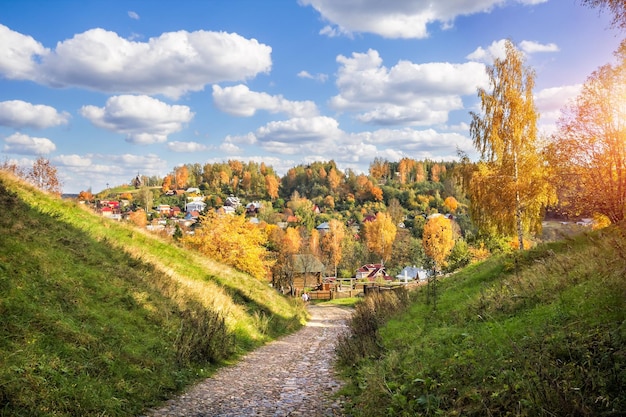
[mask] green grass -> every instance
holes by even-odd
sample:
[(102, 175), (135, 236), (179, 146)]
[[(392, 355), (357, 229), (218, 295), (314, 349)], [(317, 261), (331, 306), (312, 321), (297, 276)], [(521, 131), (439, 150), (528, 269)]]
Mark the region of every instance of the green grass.
[(617, 227), (599, 232), (584, 234), (518, 254), (493, 258), (439, 281), (436, 311), (427, 299), (425, 288), (420, 289), (411, 295), (412, 303), (402, 313), (392, 315), (373, 337), (377, 341), (369, 356), (351, 361), (343, 357), (343, 369), (350, 382), (347, 391), (351, 397), (350, 413), (355, 416), (506, 415), (523, 416), (626, 415), (626, 231)]
[(199, 378), (210, 375), (216, 367), (233, 360), (240, 354), (299, 327), (305, 314), (302, 308), (268, 289), (266, 284), (130, 226), (104, 219), (78, 205), (40, 192), (0, 171), (0, 393), (0, 416), (133, 416), (171, 396)]

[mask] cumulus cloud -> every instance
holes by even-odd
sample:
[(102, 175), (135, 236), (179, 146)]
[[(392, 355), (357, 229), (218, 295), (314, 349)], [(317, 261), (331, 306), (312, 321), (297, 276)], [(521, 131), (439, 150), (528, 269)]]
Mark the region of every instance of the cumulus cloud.
[(51, 51), (45, 48), (31, 37), (26, 36), (0, 25), (0, 75), (13, 79), (25, 79), (55, 87), (80, 87), (109, 93), (162, 94), (175, 99), (188, 92), (204, 90), (205, 85), (225, 81), (238, 81), (251, 78), (260, 73), (267, 73), (271, 68), (271, 47), (260, 43), (255, 39), (247, 39), (235, 33), (205, 31), (201, 30), (192, 32), (182, 31), (164, 33), (145, 42), (131, 41), (123, 38), (114, 32), (96, 28), (76, 35), (72, 38), (57, 43), (56, 48)]
[(4, 139), (5, 143), (3, 151), (7, 153), (27, 155), (39, 155), (48, 154), (56, 150), (56, 146), (50, 139), (44, 138), (32, 137), (28, 135), (20, 133), (15, 133)]
[(189, 142), (175, 141), (166, 143), (168, 148), (171, 152), (188, 153), (201, 152), (207, 150), (208, 148), (207, 146), (193, 141)]
[(45, 105), (36, 105), (20, 100), (12, 100), (8, 101), (0, 102), (0, 125), (10, 127), (15, 129), (28, 128), (32, 128), (41, 129), (60, 125), (67, 124), (69, 119), (69, 113), (65, 112), (59, 113), (55, 108)]
[[(453, 27), (453, 22), (457, 17), (479, 13), (488, 12), (495, 7), (505, 4), (502, 0), (444, 1), (416, 0), (398, 0), (382, 2), (378, 0), (299, 0), (300, 5), (313, 7), (330, 24), (321, 29), (320, 34), (331, 36), (345, 35), (354, 32), (365, 32), (377, 34), (386, 38), (425, 38), (429, 35), (428, 28), (430, 24), (438, 23), (443, 30)], [(518, 0), (524, 4), (536, 4), (547, 0)]]
[(127, 183), (138, 174), (149, 176), (162, 176), (168, 169), (168, 163), (155, 154), (136, 155), (132, 154), (105, 154), (92, 153), (83, 155), (72, 154), (56, 156), (50, 159), (59, 169), (59, 176), (64, 185), (64, 189), (73, 192), (91, 189), (97, 192), (105, 188), (106, 184), (123, 184)]
[(273, 113), (284, 113), (291, 117), (308, 117), (315, 116), (319, 113), (314, 102), (310, 101), (292, 101), (285, 99), (282, 95), (274, 96), (264, 93), (250, 91), (247, 86), (240, 84), (236, 86), (223, 88), (217, 85), (213, 85), (213, 99), (216, 106), (221, 110), (227, 113), (238, 116), (252, 116), (259, 110), (263, 110)]
[[(500, 39), (502, 40), (493, 41), (492, 44), (485, 48), (480, 47), (465, 57), (468, 59), (474, 61), (490, 64), (496, 59), (504, 59), (506, 56), (506, 39)], [(527, 55), (544, 52), (558, 52), (559, 50), (558, 46), (555, 43), (543, 44), (533, 41), (524, 40), (517, 45), (518, 49)]]
[(50, 51), (41, 44), (31, 37), (11, 30), (6, 26), (0, 24), (0, 74), (6, 78), (18, 80), (27, 80), (36, 78), (38, 62), (40, 58), (48, 55)]
[(59, 155), (53, 158), (53, 162), (57, 165), (65, 167), (80, 168), (90, 167), (92, 164), (92, 158), (88, 156), (83, 156), (75, 154), (71, 154), (69, 155)]
[(556, 123), (561, 115), (561, 111), (579, 95), (583, 85), (577, 84), (543, 89), (536, 94), (534, 98), (537, 109), (540, 115), (538, 126), (542, 133), (549, 135), (556, 130)]
[(433, 63), (417, 64), (407, 61), (400, 61), (391, 68), (383, 66), (382, 59), (376, 50), (370, 50), (366, 53), (353, 53), (351, 57), (338, 56), (337, 60), (341, 65), (339, 69), (336, 83), (340, 93), (329, 101), (334, 110), (342, 110), (365, 111), (356, 117), (363, 122), (385, 125), (403, 124), (408, 125), (428, 125), (445, 123), (450, 111), (464, 108), (461, 96), (475, 94), (477, 87), (488, 85), (488, 79), (483, 64), (472, 62), (460, 64), (444, 63)]
[(95, 126), (125, 135), (128, 142), (139, 144), (148, 144), (165, 142), (168, 135), (180, 131), (185, 123), (189, 122), (194, 116), (189, 107), (180, 105), (170, 105), (149, 96), (140, 96), (123, 95), (110, 97), (103, 108), (91, 105), (83, 106), (80, 110), (80, 114), (91, 121)]

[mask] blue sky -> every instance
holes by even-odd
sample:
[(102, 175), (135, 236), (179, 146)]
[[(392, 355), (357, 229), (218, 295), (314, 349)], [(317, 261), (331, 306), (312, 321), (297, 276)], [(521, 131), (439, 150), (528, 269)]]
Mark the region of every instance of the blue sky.
[(419, 0), (226, 0), (136, 1), (0, 0), (0, 158), (28, 166), (39, 156), (47, 157), (58, 169), (64, 192), (70, 193), (127, 183), (137, 174), (164, 176), (181, 163), (217, 163), (228, 159), (263, 161), (282, 175), (289, 167), (318, 160), (335, 160), (340, 168), (366, 173), (375, 156), (397, 162), (400, 158), (453, 160), (459, 148), (473, 155), (469, 132), (470, 111), (479, 109), (476, 88), (486, 85), (485, 65), (502, 54), (504, 39), (511, 39), (526, 56), (526, 64), (536, 71), (535, 103), (540, 113), (540, 129), (549, 134), (562, 106), (577, 94), (582, 83), (597, 67), (613, 61), (613, 53), (620, 41), (617, 31), (609, 29), (610, 16), (582, 6), (578, 0), (444, 0), (435, 2)]

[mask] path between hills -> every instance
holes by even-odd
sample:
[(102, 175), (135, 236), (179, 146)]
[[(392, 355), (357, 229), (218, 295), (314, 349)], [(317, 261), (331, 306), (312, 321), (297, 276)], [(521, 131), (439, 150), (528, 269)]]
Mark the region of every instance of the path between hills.
[(311, 318), (305, 327), (293, 334), (270, 343), (250, 353), (234, 365), (220, 369), (216, 374), (198, 384), (182, 395), (165, 403), (162, 408), (152, 410), (146, 415), (152, 417), (178, 416), (193, 417), (234, 416), (342, 416), (342, 399), (335, 395), (342, 386), (333, 369), (335, 343), (339, 334), (347, 330), (347, 320), (352, 312), (348, 309), (334, 306), (309, 305)]

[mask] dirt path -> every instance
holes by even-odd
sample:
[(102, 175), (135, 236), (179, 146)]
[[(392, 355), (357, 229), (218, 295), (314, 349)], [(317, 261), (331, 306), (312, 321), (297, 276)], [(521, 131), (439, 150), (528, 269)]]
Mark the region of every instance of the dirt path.
[(339, 307), (310, 305), (311, 319), (307, 326), (296, 333), (264, 346), (252, 352), (235, 365), (221, 369), (212, 377), (200, 383), (181, 396), (168, 402), (160, 409), (151, 411), (148, 417), (180, 416), (191, 417), (228, 416), (342, 416), (341, 401), (333, 396), (342, 385), (333, 372), (334, 346), (338, 334), (345, 330), (350, 311)]

